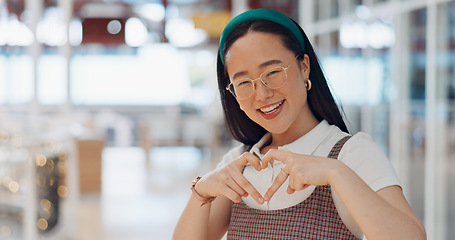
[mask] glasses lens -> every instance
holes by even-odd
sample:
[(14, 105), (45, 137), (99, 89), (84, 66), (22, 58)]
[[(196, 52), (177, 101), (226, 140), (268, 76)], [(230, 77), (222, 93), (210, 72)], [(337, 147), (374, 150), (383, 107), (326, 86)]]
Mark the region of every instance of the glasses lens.
[(282, 67), (276, 67), (271, 69), (270, 69), (265, 72), (261, 75), (261, 79), (262, 79), (265, 85), (272, 89), (280, 88), (281, 87), (285, 85), (287, 79), (287, 75), (284, 68)]
[(235, 81), (230, 85), (231, 87), (231, 92), (233, 89), (234, 96), (235, 96), (239, 99), (244, 99), (250, 97), (250, 96), (253, 92), (254, 88), (253, 87), (253, 83), (251, 79), (241, 79), (236, 81)]
[(228, 86), (229, 91), (232, 93), (235, 98), (237, 98), (238, 97), (236, 93), (234, 88), (234, 84), (232, 83), (231, 82)]
[[(266, 71), (261, 74), (260, 78), (264, 84), (268, 87), (272, 89), (276, 89), (282, 87), (286, 84), (287, 79), (286, 68), (279, 66), (281, 67), (275, 67)], [(244, 79), (240, 79), (233, 82), (229, 85), (229, 89), (234, 96), (238, 99), (246, 99), (250, 97), (253, 93), (254, 89), (254, 85), (253, 80), (247, 78)]]

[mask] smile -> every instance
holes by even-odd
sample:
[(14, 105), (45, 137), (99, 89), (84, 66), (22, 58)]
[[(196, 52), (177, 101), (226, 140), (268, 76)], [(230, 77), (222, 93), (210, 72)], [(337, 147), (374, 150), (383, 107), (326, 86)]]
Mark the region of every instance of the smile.
[(258, 109), (263, 113), (266, 114), (270, 114), (276, 111), (284, 102), (284, 100), (280, 102), (263, 108)]

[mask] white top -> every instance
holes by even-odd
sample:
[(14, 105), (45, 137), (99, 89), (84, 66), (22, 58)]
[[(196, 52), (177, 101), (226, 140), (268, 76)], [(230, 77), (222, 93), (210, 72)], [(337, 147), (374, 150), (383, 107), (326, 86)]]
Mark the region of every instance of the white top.
[[(340, 151), (338, 159), (356, 172), (361, 179), (363, 179), (372, 190), (377, 191), (385, 187), (395, 185), (399, 185), (399, 180), (390, 162), (383, 152), (372, 140), (366, 133), (357, 133), (348, 140)], [(336, 142), (348, 134), (343, 132), (336, 126), (329, 124), (324, 120), (309, 132), (292, 143), (279, 147), (278, 149), (299, 154), (327, 157), (330, 151)], [(311, 186), (301, 191), (297, 191), (290, 195), (286, 191), (288, 184), (288, 178), (270, 200), (260, 205), (250, 196), (242, 198), (245, 204), (252, 208), (264, 210), (274, 210), (286, 208), (296, 205), (306, 199), (314, 190), (316, 186)], [(271, 164), (265, 169), (258, 171), (250, 164), (246, 165), (243, 174), (259, 192), (263, 196), (281, 170), (284, 164), (278, 161), (274, 161), (272, 166)], [(363, 234), (357, 224), (349, 213), (339, 197), (332, 187), (332, 195), (334, 203), (341, 218), (350, 231), (358, 238), (362, 238)], [(218, 165), (221, 166), (228, 163), (233, 160), (237, 159), (244, 151), (244, 146), (239, 146), (229, 151)], [(250, 152), (256, 152), (261, 158), (260, 149), (271, 140), (271, 134), (267, 132), (262, 139), (251, 148)]]

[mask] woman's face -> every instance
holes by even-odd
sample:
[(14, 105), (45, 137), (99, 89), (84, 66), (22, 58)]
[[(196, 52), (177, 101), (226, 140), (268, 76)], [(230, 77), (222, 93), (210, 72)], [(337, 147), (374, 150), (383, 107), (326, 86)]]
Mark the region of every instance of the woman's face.
[(301, 134), (304, 128), (306, 119), (315, 119), (307, 103), (307, 94), (305, 83), (309, 76), (310, 69), (308, 56), (306, 55), (303, 61), (297, 61), (294, 54), (284, 46), (281, 40), (277, 35), (259, 32), (249, 32), (232, 44), (227, 53), (225, 59), (227, 70), (232, 81), (244, 78), (257, 79), (265, 71), (274, 67), (281, 66), (285, 68), (291, 66), (286, 70), (287, 76), (287, 81), (284, 86), (276, 89), (271, 89), (266, 86), (260, 81), (254, 81), (255, 88), (251, 97), (241, 100), (237, 99), (240, 106), (247, 116), (254, 121), (273, 134)]

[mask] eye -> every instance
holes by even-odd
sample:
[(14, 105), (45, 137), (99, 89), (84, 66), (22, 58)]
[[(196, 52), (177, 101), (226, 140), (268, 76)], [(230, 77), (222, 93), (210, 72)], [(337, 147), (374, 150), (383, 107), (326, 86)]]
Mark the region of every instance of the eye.
[(266, 77), (268, 78), (275, 77), (281, 74), (284, 70), (281, 68), (274, 68), (267, 72)]
[(239, 80), (235, 82), (234, 83), (235, 87), (242, 87), (246, 86), (251, 83), (251, 80), (247, 79), (243, 79)]

